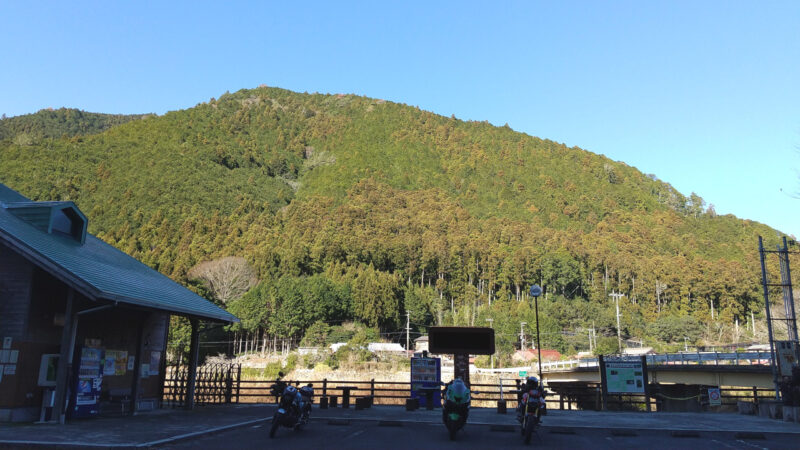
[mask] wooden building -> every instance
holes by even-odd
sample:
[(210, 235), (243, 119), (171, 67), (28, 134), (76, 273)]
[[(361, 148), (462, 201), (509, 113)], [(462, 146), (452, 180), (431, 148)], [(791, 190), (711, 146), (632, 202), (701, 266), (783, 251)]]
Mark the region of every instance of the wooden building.
[[(142, 263), (87, 233), (87, 218), (73, 202), (33, 202), (0, 183), (0, 380), (0, 421), (36, 421), (47, 411), (50, 420), (63, 422), (71, 417), (90, 417), (109, 407), (129, 413), (158, 407), (164, 378), (166, 342), (170, 315), (181, 315), (189, 318), (193, 327), (190, 365), (196, 366), (199, 332), (198, 321), (237, 322), (237, 318)], [(190, 375), (189, 393), (193, 393), (194, 381)], [(187, 404), (191, 408), (193, 395), (187, 395)]]

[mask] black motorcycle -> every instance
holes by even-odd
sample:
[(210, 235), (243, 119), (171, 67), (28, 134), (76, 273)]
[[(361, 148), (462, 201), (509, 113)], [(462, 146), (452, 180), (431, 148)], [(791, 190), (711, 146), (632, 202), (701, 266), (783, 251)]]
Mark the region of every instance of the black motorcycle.
[(290, 385), (286, 386), (280, 397), (278, 408), (273, 417), (269, 435), (273, 439), (278, 428), (282, 426), (296, 430), (300, 429), (308, 422), (313, 400), (313, 386), (309, 384), (298, 389)]
[(270, 394), (276, 398), (275, 402), (278, 403), (280, 397), (283, 393), (286, 387), (287, 387), (287, 383), (284, 381), (282, 379), (284, 375), (283, 372), (279, 372), (277, 377), (275, 381), (270, 387)]

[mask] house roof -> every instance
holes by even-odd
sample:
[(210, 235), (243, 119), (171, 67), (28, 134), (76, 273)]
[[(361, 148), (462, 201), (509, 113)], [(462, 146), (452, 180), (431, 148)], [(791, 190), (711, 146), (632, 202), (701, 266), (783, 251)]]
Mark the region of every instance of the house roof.
[(4, 185), (0, 182), (0, 241), (93, 300), (104, 299), (136, 306), (155, 309), (201, 319), (228, 322), (239, 322), (238, 318), (123, 252), (87, 233), (82, 236), (49, 232), (42, 218), (27, 218), (19, 215), (17, 210), (27, 208), (52, 208), (57, 211), (67, 208), (75, 210), (66, 219), (76, 221), (73, 225), (80, 226), (85, 217), (72, 202), (33, 202)]

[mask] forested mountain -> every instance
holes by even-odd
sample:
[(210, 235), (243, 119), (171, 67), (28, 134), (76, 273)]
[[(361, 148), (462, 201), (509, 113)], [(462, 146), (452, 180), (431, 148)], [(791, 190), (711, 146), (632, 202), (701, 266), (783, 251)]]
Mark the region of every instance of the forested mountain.
[(59, 127), (31, 126), (25, 131), (46, 130), (21, 143), (18, 123), (37, 123), (36, 115), (0, 120), (0, 181), (36, 200), (74, 200), (88, 216), (92, 233), (179, 281), (189, 283), (188, 271), (202, 262), (242, 256), (260, 281), (245, 296), (227, 299), (229, 308), (244, 319), (242, 327), (276, 337), (301, 337), (312, 322), (360, 321), (390, 333), (403, 327), (407, 310), (416, 329), (437, 323), (482, 326), (492, 317), (502, 348), (509, 348), (519, 334), (519, 321), (535, 324), (527, 288), (539, 282), (548, 294), (540, 302), (544, 343), (565, 350), (589, 346), (585, 330), (593, 326), (601, 333), (614, 334), (616, 323), (609, 292), (623, 292), (623, 334), (656, 342), (729, 342), (752, 337), (752, 319), (764, 325), (756, 246), (759, 233), (774, 247), (778, 234), (766, 225), (717, 214), (695, 194), (685, 197), (668, 184), (627, 165), (587, 151), (488, 124), (448, 118), (405, 105), (352, 95), (302, 94), (264, 87), (225, 95), (189, 109), (158, 116), (103, 116), (85, 126), (89, 114), (59, 109)]
[(19, 145), (30, 145), (43, 138), (57, 138), (87, 135), (101, 132), (114, 126), (147, 116), (145, 115), (122, 115), (90, 113), (75, 109), (61, 108), (56, 110), (50, 109), (44, 109), (34, 114), (0, 119), (0, 140), (10, 139)]

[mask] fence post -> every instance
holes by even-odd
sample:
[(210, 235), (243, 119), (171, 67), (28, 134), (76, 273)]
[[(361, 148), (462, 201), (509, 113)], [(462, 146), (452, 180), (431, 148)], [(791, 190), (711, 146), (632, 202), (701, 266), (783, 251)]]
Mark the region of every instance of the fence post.
[(241, 377), (241, 364), (237, 364), (237, 375), (236, 396), (236, 403), (238, 404), (240, 400)]
[(323, 381), (322, 395), (323, 397), (327, 396), (327, 379), (326, 377)]
[(375, 394), (375, 380), (373, 377), (370, 382), (370, 397), (374, 398)]
[(232, 373), (233, 365), (229, 365), (228, 368), (227, 374), (225, 378), (225, 403), (231, 403), (232, 397), (232, 388), (233, 382), (232, 378), (233, 374)]
[(757, 386), (753, 386), (752, 388), (753, 390), (753, 399), (754, 405), (756, 409), (756, 413), (757, 415), (758, 407), (758, 402), (759, 404), (758, 397)]

